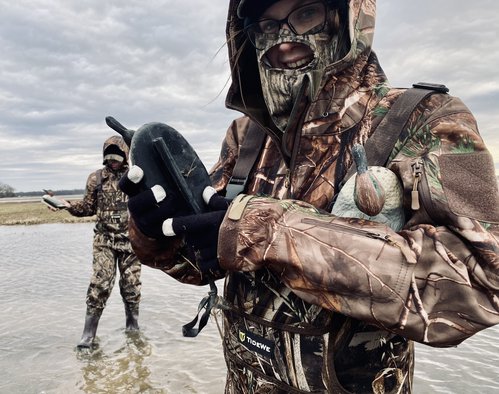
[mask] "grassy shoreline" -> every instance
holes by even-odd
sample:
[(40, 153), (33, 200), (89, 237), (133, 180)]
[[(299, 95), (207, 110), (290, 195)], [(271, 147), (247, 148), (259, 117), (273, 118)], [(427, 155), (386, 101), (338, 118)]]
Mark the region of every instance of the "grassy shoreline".
[(56, 211), (57, 212), (52, 211), (44, 204), (38, 201), (3, 202), (0, 205), (0, 225), (31, 225), (51, 223), (75, 223), (94, 222), (96, 217), (86, 217), (82, 218), (74, 217), (64, 210)]

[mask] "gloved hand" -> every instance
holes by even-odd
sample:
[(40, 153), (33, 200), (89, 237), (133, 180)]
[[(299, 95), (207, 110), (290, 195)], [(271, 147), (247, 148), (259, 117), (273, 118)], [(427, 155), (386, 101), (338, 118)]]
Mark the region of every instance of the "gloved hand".
[(197, 263), (198, 267), (204, 272), (211, 270), (219, 269), (217, 254), (217, 248), (219, 228), (230, 202), (218, 194), (214, 188), (207, 186), (203, 192), (203, 199), (209, 208), (209, 212), (198, 214), (190, 214), (177, 197), (171, 194), (167, 194), (162, 186), (156, 185), (150, 189), (141, 192), (141, 181), (144, 175), (142, 169), (133, 165), (120, 181), (120, 189), (129, 196), (128, 207), (131, 215), (140, 231), (150, 238), (161, 239), (165, 237), (180, 236), (184, 237), (190, 260)]

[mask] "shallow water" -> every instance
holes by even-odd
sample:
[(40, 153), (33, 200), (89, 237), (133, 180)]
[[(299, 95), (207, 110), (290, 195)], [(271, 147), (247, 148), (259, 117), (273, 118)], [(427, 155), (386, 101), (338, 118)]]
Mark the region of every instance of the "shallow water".
[[(194, 317), (198, 303), (208, 289), (179, 284), (161, 272), (145, 267), (142, 272), (143, 287), (140, 317), (141, 333), (129, 334), (124, 331), (124, 313), (117, 283), (102, 317), (97, 334), (97, 348), (91, 353), (75, 352), (75, 346), (82, 332), (85, 309), (85, 295), (91, 271), (92, 223), (79, 224), (52, 224), (32, 226), (0, 226), (0, 297), (4, 311), (0, 323), (0, 393), (193, 393), (214, 394), (223, 392), (225, 369), (216, 321), (212, 319), (198, 338), (183, 338), (180, 327)], [(456, 348), (443, 350), (417, 345), (415, 393), (499, 393), (499, 327), (495, 327), (478, 334)]]

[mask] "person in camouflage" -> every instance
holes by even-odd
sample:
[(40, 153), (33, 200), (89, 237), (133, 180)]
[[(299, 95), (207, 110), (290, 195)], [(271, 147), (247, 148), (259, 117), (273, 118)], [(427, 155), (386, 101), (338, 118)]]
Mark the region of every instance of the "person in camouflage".
[(84, 329), (78, 348), (89, 348), (92, 344), (96, 334), (98, 323), (113, 288), (118, 267), (120, 276), (119, 283), (121, 295), (125, 306), (126, 324), (126, 330), (138, 330), (139, 305), (141, 293), (141, 265), (131, 246), (128, 236), (128, 222), (127, 197), (118, 187), (119, 181), (128, 168), (127, 160), (128, 154), (128, 147), (120, 136), (112, 136), (105, 141), (103, 147), (103, 161), (104, 167), (90, 174), (87, 180), (85, 194), (82, 200), (67, 202), (67, 210), (71, 215), (80, 217), (96, 215), (96, 224), (94, 229), (93, 250), (93, 271), (87, 293), (86, 302), (87, 306)]
[[(182, 282), (203, 286), (213, 279), (225, 278), (224, 299), (220, 303), (224, 318), (223, 345), (227, 368), (226, 393), (409, 393), (413, 391), (414, 341), (434, 347), (454, 346), (478, 332), (499, 323), (499, 201), (493, 161), (480, 136), (475, 119), (461, 100), (444, 93), (433, 93), (417, 105), (390, 156), (387, 167), (395, 173), (403, 186), (404, 226), (399, 232), (372, 220), (333, 216), (330, 209), (352, 162), (352, 146), (366, 143), (404, 89), (391, 88), (372, 48), (376, 0), (230, 0), (227, 27), (227, 40), (233, 80), (227, 96), (227, 106), (247, 115), (234, 121), (227, 131), (219, 160), (209, 174), (218, 194), (209, 193), (204, 200), (216, 211), (177, 218), (174, 203), (156, 190), (134, 191), (127, 187), (130, 197), (130, 234), (132, 246), (143, 263), (160, 270)], [(225, 193), (241, 151), (241, 145), (253, 124), (265, 130), (266, 138), (248, 178), (246, 189), (225, 208), (211, 202)], [(140, 185), (142, 175), (133, 166), (122, 182)], [(199, 241), (211, 235), (216, 239), (211, 251)], [(131, 209), (134, 199), (144, 202), (139, 209)]]

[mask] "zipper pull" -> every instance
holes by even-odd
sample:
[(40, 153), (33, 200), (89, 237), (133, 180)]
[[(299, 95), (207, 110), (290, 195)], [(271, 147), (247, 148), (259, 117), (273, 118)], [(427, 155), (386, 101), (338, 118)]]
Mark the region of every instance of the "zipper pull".
[(420, 208), (419, 197), (418, 186), (421, 179), (422, 173), (422, 164), (421, 160), (419, 160), (412, 165), (412, 169), (414, 180), (413, 186), (411, 194), (411, 209), (414, 210), (419, 210)]

